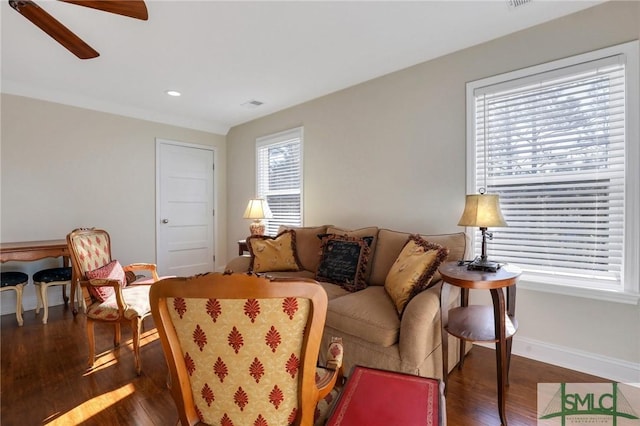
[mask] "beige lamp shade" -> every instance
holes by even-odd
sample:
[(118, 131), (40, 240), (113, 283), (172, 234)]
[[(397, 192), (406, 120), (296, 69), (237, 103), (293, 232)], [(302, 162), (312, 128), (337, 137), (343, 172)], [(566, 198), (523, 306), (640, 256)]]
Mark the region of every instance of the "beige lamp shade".
[(274, 217), (265, 199), (257, 198), (250, 200), (244, 213), (243, 218), (247, 219), (251, 219), (255, 220), (250, 225), (250, 229), (251, 235), (264, 235), (265, 226), (261, 219)]
[(265, 199), (251, 199), (248, 204), (243, 216), (243, 218), (248, 219), (257, 219), (272, 218), (272, 213)]
[(485, 228), (492, 227), (505, 227), (507, 224), (502, 215), (499, 202), (499, 196), (496, 194), (474, 194), (470, 195), (466, 195), (465, 209), (458, 223), (459, 226), (465, 226)]

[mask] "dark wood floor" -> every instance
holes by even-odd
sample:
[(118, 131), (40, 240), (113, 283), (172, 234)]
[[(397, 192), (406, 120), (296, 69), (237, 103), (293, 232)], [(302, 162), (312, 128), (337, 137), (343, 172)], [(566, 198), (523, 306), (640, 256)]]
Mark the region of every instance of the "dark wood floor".
[[(24, 327), (18, 327), (14, 315), (4, 315), (0, 317), (1, 347), (1, 399), (0, 422), (3, 426), (24, 425), (175, 425), (177, 418), (173, 401), (165, 385), (167, 373), (160, 344), (151, 319), (146, 320), (141, 349), (143, 374), (137, 377), (134, 371), (130, 329), (123, 327), (121, 348), (111, 352), (112, 328), (96, 325), (96, 333), (98, 361), (92, 371), (86, 371), (86, 341), (84, 316), (80, 314), (74, 318), (70, 311), (58, 306), (50, 309), (48, 325), (43, 325), (33, 310), (24, 313)], [(495, 364), (493, 350), (475, 346), (466, 359), (463, 371), (456, 370), (451, 374), (447, 402), (448, 425), (453, 426), (494, 426), (500, 423), (496, 407)], [(536, 425), (536, 387), (538, 382), (593, 382), (604, 381), (595, 377), (514, 356), (512, 361), (510, 377), (511, 381), (507, 396), (507, 414), (510, 425)]]

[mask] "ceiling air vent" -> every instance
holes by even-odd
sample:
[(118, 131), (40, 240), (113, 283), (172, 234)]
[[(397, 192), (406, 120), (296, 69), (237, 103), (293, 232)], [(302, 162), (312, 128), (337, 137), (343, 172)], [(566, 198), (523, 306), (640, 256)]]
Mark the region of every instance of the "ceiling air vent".
[(264, 103), (260, 101), (253, 99), (255, 100), (250, 100), (240, 105), (248, 109), (254, 109), (264, 104)]
[(508, 5), (510, 9), (514, 9), (525, 5), (531, 2), (533, 0), (507, 0)]

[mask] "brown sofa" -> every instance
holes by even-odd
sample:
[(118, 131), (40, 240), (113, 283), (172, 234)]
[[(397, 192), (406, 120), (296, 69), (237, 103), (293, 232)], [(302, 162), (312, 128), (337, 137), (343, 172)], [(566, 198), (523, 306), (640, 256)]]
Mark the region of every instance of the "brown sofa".
[[(349, 231), (331, 226), (295, 228), (295, 245), (299, 262), (304, 269), (296, 272), (268, 272), (273, 277), (302, 277), (315, 279), (322, 252), (321, 241), (318, 234), (339, 234), (354, 237), (374, 237), (369, 247), (369, 259), (364, 277), (368, 285), (365, 289), (351, 293), (338, 285), (320, 281), (328, 294), (329, 304), (323, 338), (323, 347), (327, 347), (332, 336), (343, 338), (345, 356), (344, 361), (345, 372), (349, 372), (354, 365), (359, 365), (408, 373), (428, 377), (442, 378), (442, 364), (439, 298), (441, 279), (437, 272), (433, 279), (437, 284), (413, 297), (407, 305), (401, 317), (384, 287), (386, 276), (411, 234), (373, 227)], [(468, 246), (465, 233), (461, 233), (421, 236), (428, 241), (449, 248), (448, 260), (464, 259)], [(251, 257), (246, 255), (235, 258), (227, 265), (227, 269), (236, 272), (249, 271)], [(450, 336), (449, 347), (449, 365), (451, 369), (458, 363), (458, 340)], [(452, 290), (451, 307), (457, 303), (459, 292)]]

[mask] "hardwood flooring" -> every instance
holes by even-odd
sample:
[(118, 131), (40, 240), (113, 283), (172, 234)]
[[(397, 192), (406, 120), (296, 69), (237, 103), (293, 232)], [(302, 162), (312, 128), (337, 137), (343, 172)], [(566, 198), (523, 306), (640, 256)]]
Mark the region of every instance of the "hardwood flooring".
[[(1, 403), (0, 422), (3, 426), (60, 425), (175, 425), (177, 417), (173, 401), (166, 386), (167, 372), (160, 343), (151, 318), (146, 320), (141, 344), (142, 374), (136, 377), (134, 369), (130, 330), (124, 326), (122, 330), (122, 345), (112, 352), (112, 327), (96, 324), (96, 351), (98, 357), (94, 370), (86, 371), (87, 354), (84, 316), (80, 314), (74, 318), (70, 311), (62, 306), (51, 307), (47, 326), (41, 323), (42, 312), (37, 318), (34, 311), (24, 312), (24, 326), (18, 328), (14, 314), (0, 316), (1, 385), (0, 394)], [(450, 374), (447, 401), (448, 426), (494, 426), (500, 424), (496, 406), (496, 392), (494, 351), (476, 345), (467, 357), (463, 371), (456, 369)], [(600, 382), (605, 380), (573, 371), (513, 356), (507, 398), (507, 415), (510, 425), (536, 425), (536, 387), (538, 382)]]

